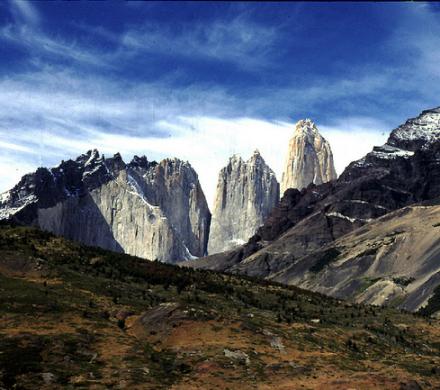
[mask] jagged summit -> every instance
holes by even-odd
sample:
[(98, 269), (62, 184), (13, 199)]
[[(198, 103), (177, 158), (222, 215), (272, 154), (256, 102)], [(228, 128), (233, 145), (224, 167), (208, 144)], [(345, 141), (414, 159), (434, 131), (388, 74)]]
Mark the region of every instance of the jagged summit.
[(219, 176), (215, 201), (208, 248), (210, 254), (226, 250), (243, 243), (251, 237), (262, 223), (279, 200), (279, 185), (272, 170), (265, 162), (259, 151), (255, 150), (251, 157), (246, 162), (237, 153), (230, 157), (227, 165), (220, 171)]
[(151, 166), (153, 165), (157, 165), (157, 163), (156, 161), (152, 161), (150, 162), (145, 155), (138, 157), (140, 156), (135, 155), (131, 161), (128, 165), (133, 168), (142, 168), (147, 169)]
[(402, 125), (392, 131), (387, 143), (387, 145), (410, 151), (414, 151), (420, 148), (427, 147), (428, 144), (440, 139), (440, 107), (435, 108), (423, 111), (418, 117), (409, 119)]
[(96, 148), (81, 155), (74, 160), (63, 161), (56, 167), (50, 169), (40, 168), (35, 172), (24, 176), (16, 186), (0, 196), (0, 219), (11, 219), (19, 223), (38, 226), (54, 233), (83, 243), (116, 251), (124, 252), (153, 260), (157, 259), (170, 262), (201, 256), (206, 253), (210, 219), (210, 213), (196, 173), (189, 163), (176, 159), (164, 159), (159, 163), (151, 162), (144, 156), (135, 156), (129, 164), (125, 164), (119, 152), (107, 159)]
[(257, 158), (262, 158), (260, 151), (257, 149), (255, 149), (251, 157), (250, 158), (250, 159)]
[(263, 157), (258, 149), (255, 149), (253, 153), (250, 157), (246, 162), (247, 164), (252, 163), (259, 166), (265, 166), (267, 165)]
[(314, 122), (310, 119), (305, 119), (297, 122), (293, 136), (289, 142), (288, 151), (281, 183), (281, 191), (282, 195), (288, 188), (294, 188), (301, 189), (308, 186), (310, 183), (319, 184), (327, 182), (336, 179), (337, 177), (333, 161), (333, 157), (330, 145), (319, 132)]
[(311, 119), (307, 118), (305, 119), (299, 120), (295, 125), (295, 134), (301, 133), (310, 134), (319, 134), (319, 132), (315, 124)]
[(359, 175), (358, 169), (362, 170), (387, 164), (387, 161), (402, 158), (406, 160), (414, 156), (417, 151), (425, 150), (429, 148), (434, 144), (440, 141), (440, 107), (423, 111), (419, 116), (409, 119), (403, 124), (392, 131), (386, 143), (381, 146), (375, 146), (372, 151), (359, 160), (351, 163), (341, 175), (345, 180), (350, 180)]

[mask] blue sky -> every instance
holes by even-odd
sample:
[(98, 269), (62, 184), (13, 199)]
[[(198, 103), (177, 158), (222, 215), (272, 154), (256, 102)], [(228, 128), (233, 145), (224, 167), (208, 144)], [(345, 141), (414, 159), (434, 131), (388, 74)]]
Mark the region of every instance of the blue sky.
[(424, 109), (439, 106), (440, 97), (440, 8), (437, 4), (413, 3), (244, 3), (40, 2), (6, 1), (0, 3), (0, 167), (0, 192), (11, 187), (21, 175), (41, 165), (51, 165), (95, 147), (108, 154), (120, 151), (127, 160), (134, 154), (145, 154), (152, 159), (174, 156), (189, 160), (198, 172), (209, 201), (213, 196), (218, 171), (233, 152), (248, 158), (257, 147), (279, 176), (292, 127), (298, 119), (311, 117), (331, 143), (339, 173), (352, 159), (362, 157), (374, 144), (383, 143), (390, 130)]

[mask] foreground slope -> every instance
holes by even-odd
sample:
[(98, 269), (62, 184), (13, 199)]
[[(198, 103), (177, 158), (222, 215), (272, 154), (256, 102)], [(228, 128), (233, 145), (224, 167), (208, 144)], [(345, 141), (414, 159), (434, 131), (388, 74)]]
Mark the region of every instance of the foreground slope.
[(0, 229), (0, 387), (28, 389), (86, 388), (175, 389), (273, 389), (345, 389), (349, 388), (376, 389), (432, 388), (440, 385), (440, 322), (390, 309), (351, 304), (296, 288), (234, 276), (182, 268), (79, 245), (31, 228), (0, 227)]

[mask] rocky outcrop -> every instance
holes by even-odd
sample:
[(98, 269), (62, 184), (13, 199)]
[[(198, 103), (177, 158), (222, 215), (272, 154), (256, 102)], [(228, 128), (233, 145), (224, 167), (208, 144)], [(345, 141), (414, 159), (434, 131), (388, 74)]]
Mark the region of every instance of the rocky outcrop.
[[(353, 260), (351, 270), (341, 267), (339, 277), (337, 272), (331, 273), (332, 278), (326, 279), (325, 286), (318, 287), (322, 281), (316, 275), (325, 271), (330, 263), (344, 264), (348, 257), (340, 257), (339, 253), (344, 251), (350, 240), (341, 248), (333, 244), (354, 231), (358, 231), (382, 216), (378, 221), (386, 222), (387, 213), (421, 202), (440, 204), (440, 108), (425, 111), (418, 117), (410, 120), (392, 132), (386, 144), (375, 148), (363, 158), (350, 164), (337, 180), (319, 185), (311, 185), (303, 190), (289, 189), (263, 225), (245, 245), (226, 254), (209, 257), (191, 262), (191, 266), (262, 277), (330, 293), (336, 296), (348, 297), (353, 291), (346, 286), (344, 275), (355, 275), (359, 279), (370, 276), (372, 270), (363, 267), (365, 273), (356, 273), (365, 265)], [(394, 273), (400, 266), (403, 272), (395, 277), (404, 276), (408, 253), (398, 253), (403, 246), (397, 245), (392, 260), (398, 262), (391, 268)], [(423, 251), (433, 250), (439, 242), (434, 240), (423, 247)], [(413, 272), (410, 277), (418, 278), (422, 273)], [(392, 247), (383, 245), (383, 252)], [(419, 237), (426, 236), (421, 228)], [(392, 234), (391, 228), (383, 235)], [(418, 259), (415, 253), (412, 262)], [(429, 291), (435, 288), (433, 283)], [(372, 259), (365, 256), (365, 261)], [(330, 286), (341, 286), (335, 289)]]
[(302, 189), (313, 183), (318, 185), (336, 179), (337, 175), (334, 166), (333, 157), (330, 145), (319, 132), (315, 124), (309, 119), (297, 121), (294, 135), (289, 142), (288, 151), (281, 183), (281, 192), (283, 195), (285, 191), (290, 188)]
[(118, 153), (112, 158), (106, 158), (94, 150), (79, 157), (74, 161), (62, 162), (58, 167), (50, 169), (40, 168), (35, 173), (27, 175), (11, 190), (0, 197), (0, 219), (11, 219), (17, 222), (37, 226), (54, 233), (83, 243), (147, 258), (170, 262), (206, 255), (210, 218), (210, 213), (196, 173), (188, 163), (175, 159), (166, 159), (158, 163), (149, 161), (144, 157), (136, 157), (129, 164), (125, 164)]
[(262, 224), (273, 208), (279, 202), (279, 186), (274, 173), (266, 163), (258, 151), (255, 151), (252, 157), (246, 162), (236, 155), (231, 157), (227, 166), (220, 170), (213, 213), (208, 250), (210, 254), (224, 251), (245, 243), (256, 231)]

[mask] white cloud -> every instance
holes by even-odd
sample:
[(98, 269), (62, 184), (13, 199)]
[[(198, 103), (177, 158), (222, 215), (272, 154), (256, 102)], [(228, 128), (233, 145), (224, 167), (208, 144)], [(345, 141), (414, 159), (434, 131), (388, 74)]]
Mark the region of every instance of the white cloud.
[(26, 146), (10, 142), (0, 140), (0, 149), (7, 149), (13, 151), (27, 153), (31, 154), (35, 154), (36, 152), (34, 149)]

